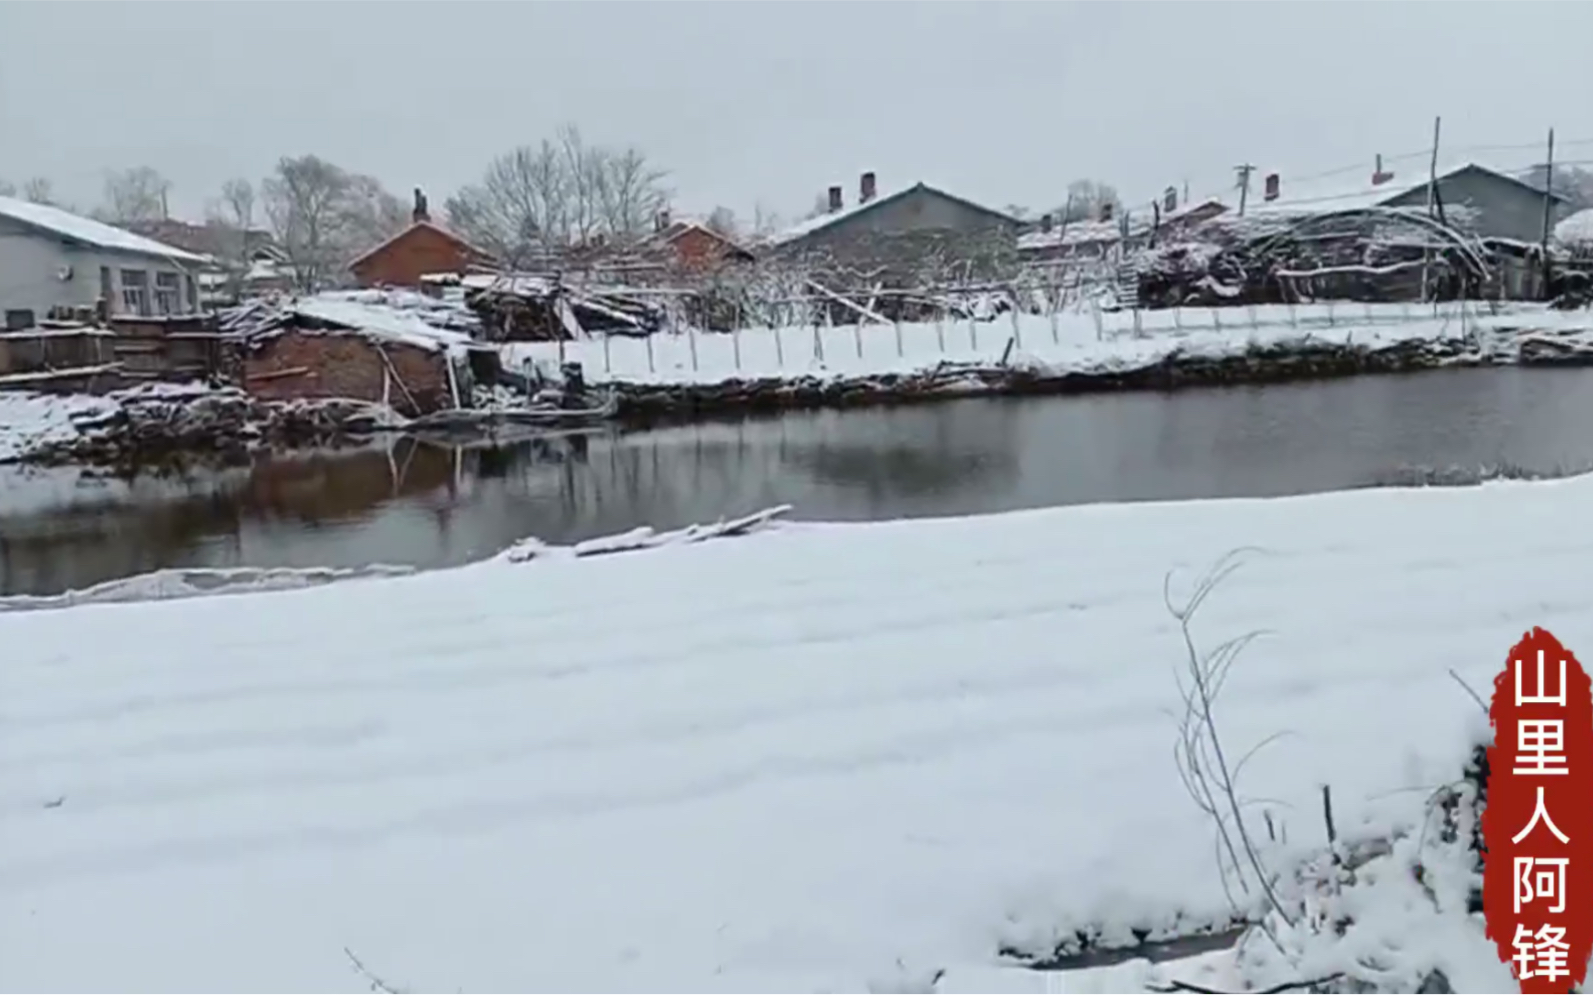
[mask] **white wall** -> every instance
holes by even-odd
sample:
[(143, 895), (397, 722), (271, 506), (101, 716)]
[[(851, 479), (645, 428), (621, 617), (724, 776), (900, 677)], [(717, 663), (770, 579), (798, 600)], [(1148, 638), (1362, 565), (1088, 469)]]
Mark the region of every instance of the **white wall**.
[(30, 309), (40, 318), (53, 306), (72, 302), (76, 289), (60, 281), (58, 273), (70, 263), (68, 250), (59, 243), (29, 235), (0, 230), (0, 312), (15, 309)]
[[(43, 318), (53, 306), (93, 306), (100, 296), (101, 267), (111, 268), (111, 314), (128, 314), (123, 304), (121, 279), (123, 269), (143, 269), (147, 274), (150, 314), (157, 314), (154, 297), (156, 274), (164, 271), (178, 274), (178, 305), (174, 313), (187, 314), (194, 310), (187, 295), (186, 272), (171, 260), (71, 246), (33, 230), (0, 225), (0, 312), (17, 308), (33, 310), (35, 318)], [(71, 279), (64, 282), (59, 276), (70, 265)]]

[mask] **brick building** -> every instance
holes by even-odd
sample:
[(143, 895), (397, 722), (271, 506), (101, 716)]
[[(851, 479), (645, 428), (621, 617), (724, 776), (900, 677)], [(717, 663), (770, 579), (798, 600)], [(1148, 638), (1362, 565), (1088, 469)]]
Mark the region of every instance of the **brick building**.
[(659, 230), (651, 240), (654, 246), (667, 252), (676, 264), (693, 269), (705, 269), (729, 263), (745, 263), (754, 261), (753, 253), (726, 236), (695, 220), (679, 220), (671, 222), (661, 217)]
[(442, 273), (464, 273), (474, 266), (491, 266), (494, 262), (491, 254), (474, 246), (458, 235), (431, 221), (426, 196), (417, 188), (411, 226), (350, 262), (349, 266), (359, 286), (367, 288), (381, 286), (420, 288), (422, 275)]
[(290, 400), (304, 398), (337, 398), (387, 404), (403, 415), (413, 417), (455, 407), (449, 381), (447, 353), (402, 342), (383, 342), (363, 332), (290, 328), (251, 344), (243, 363), (245, 388), (251, 395), (266, 400)]

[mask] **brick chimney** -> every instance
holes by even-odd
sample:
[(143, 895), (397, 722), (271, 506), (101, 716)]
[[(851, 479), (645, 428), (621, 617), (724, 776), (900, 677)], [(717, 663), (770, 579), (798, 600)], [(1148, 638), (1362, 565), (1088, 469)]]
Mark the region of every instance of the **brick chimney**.
[(1377, 154), (1375, 158), (1374, 172), (1372, 176), (1372, 186), (1380, 186), (1390, 181), (1394, 178), (1394, 172), (1384, 172), (1381, 154)]
[(831, 186), (828, 191), (828, 209), (829, 213), (836, 213), (842, 210), (843, 206), (843, 188), (839, 186)]
[(429, 222), (430, 218), (427, 199), (422, 190), (417, 187), (414, 191), (414, 206), (412, 212), (412, 219), (413, 223)]
[(860, 181), (860, 187), (859, 204), (866, 204), (874, 200), (877, 192), (875, 172), (869, 171), (861, 174)]
[(1280, 195), (1280, 177), (1278, 173), (1268, 173), (1264, 179), (1264, 188), (1263, 199), (1268, 202), (1277, 200)]

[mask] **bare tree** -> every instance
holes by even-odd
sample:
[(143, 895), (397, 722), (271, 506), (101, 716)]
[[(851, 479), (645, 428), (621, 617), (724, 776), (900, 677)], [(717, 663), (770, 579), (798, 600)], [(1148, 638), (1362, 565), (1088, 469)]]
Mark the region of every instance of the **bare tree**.
[(663, 188), (664, 172), (653, 167), (642, 152), (633, 148), (617, 149), (587, 144), (573, 125), (567, 125), (551, 140), (516, 148), (493, 159), (480, 182), (464, 187), (445, 203), (449, 224), (511, 266), (523, 265), (539, 251), (555, 251), (588, 244), (599, 238), (624, 241), (644, 234), (653, 218), (668, 202), (668, 192)]
[(750, 227), (751, 235), (756, 238), (763, 238), (771, 236), (781, 231), (784, 226), (783, 218), (776, 212), (769, 209), (761, 202), (754, 206), (753, 218)]
[(104, 201), (95, 214), (103, 219), (116, 224), (165, 219), (168, 215), (168, 200), (171, 183), (158, 171), (146, 165), (108, 173), (104, 185)]
[(711, 230), (728, 238), (735, 238), (738, 233), (738, 226), (736, 216), (730, 208), (722, 206), (717, 206), (711, 211), (706, 220), (706, 226)]
[(284, 157), (261, 186), (262, 202), (274, 234), (295, 273), (295, 281), (300, 290), (311, 293), (338, 281), (343, 268), (353, 256), (401, 230), (406, 220), (401, 203), (372, 177), (353, 174), (312, 154), (296, 158)]
[(22, 195), (26, 200), (37, 204), (54, 205), (56, 202), (53, 191), (53, 184), (47, 177), (35, 176), (25, 182), (22, 189)]
[(1114, 215), (1120, 213), (1121, 202), (1114, 187), (1108, 184), (1088, 179), (1081, 179), (1070, 183), (1067, 190), (1068, 197), (1067, 204), (1062, 210), (1059, 220), (1070, 223), (1078, 221), (1099, 219), (1104, 205), (1112, 205)]

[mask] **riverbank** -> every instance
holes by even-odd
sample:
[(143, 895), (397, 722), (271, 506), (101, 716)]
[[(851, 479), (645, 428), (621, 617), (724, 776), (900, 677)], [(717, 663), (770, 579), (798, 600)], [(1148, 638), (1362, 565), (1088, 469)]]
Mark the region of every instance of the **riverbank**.
[(357, 401), (334, 400), (263, 402), (236, 388), (156, 383), (103, 395), (0, 394), (0, 462), (45, 466), (76, 465), (125, 468), (196, 461), (205, 465), (230, 466), (247, 464), (251, 453), (265, 447), (335, 447), (403, 422), (387, 409)]
[[(1477, 731), (1477, 710), (1448, 672), (1484, 689), (1523, 630), (1544, 624), (1572, 647), (1593, 642), (1593, 600), (1567, 571), (1593, 553), (1593, 541), (1562, 528), (1593, 496), (1593, 480), (1355, 493), (1289, 499), (1094, 506), (973, 518), (851, 526), (791, 524), (745, 538), (594, 557), (540, 557), (293, 592), (0, 615), (0, 698), (8, 703), (0, 899), (6, 986), (24, 990), (346, 990), (368, 986), (344, 951), (393, 990), (1046, 990), (1044, 978), (1009, 962), (1049, 957), (1071, 937), (1159, 937), (1221, 925), (1231, 914), (1213, 867), (1211, 829), (1181, 790), (1171, 759), (1181, 639), (1162, 601), (1165, 574), (1182, 597), (1200, 572), (1237, 547), (1260, 549), (1209, 598), (1192, 628), (1201, 647), (1263, 628), (1223, 690), (1222, 733), (1236, 750), (1287, 730), (1245, 768), (1245, 794), (1274, 800), (1292, 846), (1262, 848), (1281, 868), (1308, 857), (1320, 838), (1320, 786), (1328, 783), (1345, 843), (1422, 825), (1430, 789), (1454, 781)], [(1393, 991), (1440, 966), (1456, 990), (1501, 990), (1510, 983), (1477, 922), (1463, 914), (1437, 918), (1416, 943), (1378, 943)], [(1408, 887), (1374, 927), (1403, 928), (1425, 900)]]
[(1009, 314), (992, 322), (880, 323), (841, 327), (753, 329), (721, 334), (690, 334), (558, 343), (517, 343), (503, 347), (503, 362), (512, 369), (530, 360), (547, 367), (578, 361), (589, 381), (616, 392), (623, 421), (646, 422), (753, 411), (907, 403), (974, 394), (1038, 395), (1274, 383), (1381, 373), (1405, 373), (1451, 366), (1499, 364), (1573, 365), (1593, 361), (1592, 319), (1582, 312), (1556, 312), (1540, 306), (1452, 302), (1436, 306), (1339, 304), (1024, 315)]
[(409, 421), (379, 405), (353, 401), (264, 402), (233, 388), (151, 385), (102, 397), (0, 394), (0, 461), (121, 467), (190, 460), (230, 466), (265, 448), (344, 445), (384, 432), (422, 434), (450, 443), (508, 438), (611, 421), (630, 426), (783, 410), (895, 405), (974, 395), (1053, 395), (1262, 384), (1483, 365), (1578, 366), (1593, 364), (1593, 319), (1583, 312), (1454, 303), (1431, 308), (1397, 305), (1268, 307), (1050, 315), (1009, 315), (990, 322), (767, 329), (554, 343), (515, 343), (501, 347), (502, 362), (514, 372), (533, 362), (547, 372), (577, 362), (592, 390), (575, 409), (527, 408), (524, 397), (503, 387), (481, 392), (478, 407)]

